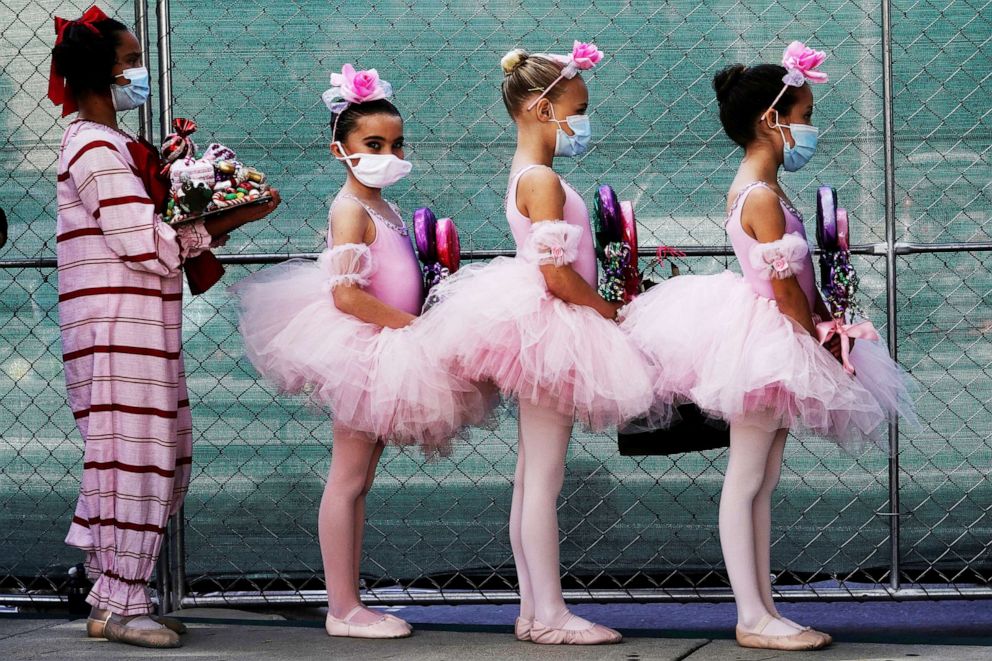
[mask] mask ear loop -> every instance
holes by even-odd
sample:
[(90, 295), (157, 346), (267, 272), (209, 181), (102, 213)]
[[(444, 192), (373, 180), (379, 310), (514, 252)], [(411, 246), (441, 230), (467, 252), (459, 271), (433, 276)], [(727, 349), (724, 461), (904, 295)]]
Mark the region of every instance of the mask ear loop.
[[(792, 148), (784, 134), (783, 126), (781, 124), (778, 109), (770, 108), (763, 114), (763, 120), (767, 121), (771, 113), (775, 112), (775, 124), (768, 127), (771, 128), (777, 128), (779, 131), (783, 141), (784, 148)], [(790, 126), (790, 133), (791, 131), (791, 124)]]

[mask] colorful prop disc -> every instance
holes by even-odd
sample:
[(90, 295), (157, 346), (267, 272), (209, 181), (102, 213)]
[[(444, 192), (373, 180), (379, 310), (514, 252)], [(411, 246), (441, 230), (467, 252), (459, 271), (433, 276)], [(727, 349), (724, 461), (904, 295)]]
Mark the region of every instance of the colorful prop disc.
[(457, 229), (450, 218), (442, 218), (436, 222), (436, 246), (437, 258), (441, 265), (450, 274), (456, 272), (460, 265), (460, 243)]
[(817, 242), (822, 250), (829, 251), (838, 250), (837, 203), (837, 197), (836, 190), (830, 186), (820, 186), (817, 191)]
[(837, 242), (840, 250), (848, 251), (850, 242), (848, 215), (846, 209), (842, 208), (838, 208), (836, 212), (837, 230)]
[(594, 197), (595, 229), (597, 244), (601, 252), (607, 244), (622, 240), (622, 215), (619, 201), (613, 189), (608, 185), (600, 185), (597, 190)]
[(424, 207), (415, 210), (413, 218), (415, 243), (419, 259), (426, 265), (437, 261), (436, 218), (430, 208)]
[(640, 292), (641, 278), (638, 268), (638, 260), (637, 256), (639, 247), (636, 221), (632, 201), (621, 201), (622, 241), (629, 247), (630, 254), (627, 266), (625, 289), (630, 300)]

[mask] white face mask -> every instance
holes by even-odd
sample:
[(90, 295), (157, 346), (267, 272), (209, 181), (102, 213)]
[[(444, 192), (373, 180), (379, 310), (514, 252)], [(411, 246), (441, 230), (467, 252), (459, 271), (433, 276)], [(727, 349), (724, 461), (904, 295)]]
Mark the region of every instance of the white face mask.
[[(412, 162), (400, 159), (392, 154), (378, 154), (362, 153), (349, 156), (340, 142), (335, 142), (344, 156), (335, 158), (346, 163), (358, 181), (369, 188), (383, 189), (397, 182), (409, 174), (412, 169)], [(356, 165), (351, 159), (360, 159)]]

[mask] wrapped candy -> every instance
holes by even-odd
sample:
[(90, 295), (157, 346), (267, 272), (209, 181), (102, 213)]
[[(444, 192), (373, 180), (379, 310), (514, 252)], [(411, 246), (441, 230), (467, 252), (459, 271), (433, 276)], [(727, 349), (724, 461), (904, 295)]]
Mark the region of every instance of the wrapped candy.
[(169, 174), (172, 164), (181, 159), (191, 159), (195, 157), (196, 145), (189, 136), (196, 131), (196, 123), (192, 120), (181, 118), (174, 118), (172, 124), (174, 133), (168, 134), (163, 142), (160, 153), (164, 166), (161, 171), (163, 175)]
[(450, 218), (437, 219), (431, 209), (425, 207), (414, 210), (414, 240), (418, 256), (424, 266), (424, 279), (425, 291), (429, 292), (431, 288), (453, 273), (457, 271), (460, 265), (460, 243), (456, 227)]
[(189, 136), (197, 129), (194, 121), (177, 117), (172, 123), (176, 133), (168, 135), (162, 146), (162, 154), (167, 163), (162, 173), (168, 173), (170, 182), (170, 192), (165, 211), (165, 220), (172, 224), (191, 222), (233, 207), (270, 200), (269, 187), (265, 174), (238, 161), (234, 151), (220, 143), (211, 143), (200, 158), (195, 157), (196, 146)]

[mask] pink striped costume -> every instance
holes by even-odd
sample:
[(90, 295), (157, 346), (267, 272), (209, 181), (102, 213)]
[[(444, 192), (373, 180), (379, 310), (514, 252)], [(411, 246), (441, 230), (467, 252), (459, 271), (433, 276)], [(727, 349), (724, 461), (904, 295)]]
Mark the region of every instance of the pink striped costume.
[(160, 221), (127, 146), (132, 137), (97, 123), (76, 120), (65, 132), (60, 152), (58, 182), (57, 248), (60, 321), (68, 401), (84, 442), (84, 465), (80, 495), (66, 542), (85, 551), (87, 572), (95, 584), (88, 599), (90, 605), (126, 616), (151, 612), (147, 584), (156, 562), (168, 517), (179, 509), (187, 489), (191, 469), (192, 427), (181, 352), (182, 260), (208, 249), (211, 239), (202, 223), (174, 229)]

